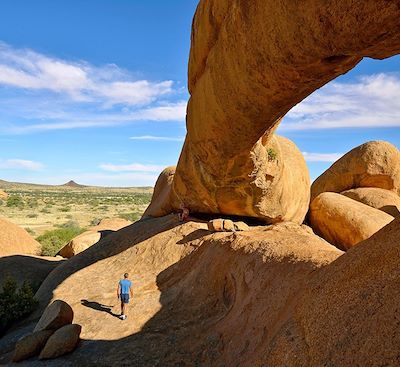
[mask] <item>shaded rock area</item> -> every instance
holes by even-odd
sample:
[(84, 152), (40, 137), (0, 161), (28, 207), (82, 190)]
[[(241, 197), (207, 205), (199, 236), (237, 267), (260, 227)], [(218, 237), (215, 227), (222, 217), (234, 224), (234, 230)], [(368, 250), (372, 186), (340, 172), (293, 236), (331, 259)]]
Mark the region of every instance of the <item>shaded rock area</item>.
[(51, 335), (40, 354), (38, 359), (49, 359), (56, 358), (65, 354), (72, 352), (76, 347), (79, 341), (79, 337), (81, 332), (82, 326), (75, 324), (66, 325), (55, 331), (53, 335)]
[(33, 289), (38, 289), (40, 285), (50, 272), (65, 260), (60, 257), (47, 257), (23, 255), (14, 255), (8, 256), (0, 257), (0, 287), (2, 286), (5, 280), (9, 277), (13, 278), (16, 282), (17, 286), (21, 286), (25, 280), (30, 283)]
[(133, 223), (125, 219), (117, 218), (114, 219), (104, 219), (96, 226), (92, 227), (88, 230), (72, 239), (72, 240), (59, 251), (59, 255), (65, 258), (69, 258), (76, 255), (97, 243), (100, 239), (105, 237), (111, 233), (116, 231)]
[(34, 330), (34, 332), (45, 330), (55, 330), (65, 325), (71, 324), (74, 316), (71, 306), (67, 303), (61, 300), (55, 300), (52, 304), (47, 307), (41, 317)]
[(30, 234), (24, 229), (3, 218), (0, 218), (0, 257), (5, 256), (26, 254), (27, 255), (36, 255), (40, 254), (41, 248), (40, 244), (30, 236)]
[(53, 330), (43, 330), (41, 331), (33, 332), (32, 334), (28, 334), (20, 339), (17, 343), (15, 349), (13, 358), (13, 362), (19, 362), (34, 356), (39, 355), (39, 354), (45, 345), (47, 341), (53, 333)]
[(44, 312), (32, 333), (25, 334), (16, 343), (12, 359), (13, 362), (20, 362), (35, 356), (39, 355), (39, 359), (53, 359), (68, 353), (74, 350), (78, 344), (81, 331), (81, 326), (76, 324), (71, 324), (73, 319), (73, 309), (65, 302), (60, 300), (56, 300), (46, 308)]

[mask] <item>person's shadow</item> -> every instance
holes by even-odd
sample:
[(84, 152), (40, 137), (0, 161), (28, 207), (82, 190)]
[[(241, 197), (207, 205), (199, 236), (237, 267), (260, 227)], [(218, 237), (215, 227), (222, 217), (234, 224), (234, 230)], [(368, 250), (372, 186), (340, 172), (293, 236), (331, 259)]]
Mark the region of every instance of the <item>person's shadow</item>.
[(81, 304), (86, 307), (91, 308), (95, 310), (108, 313), (113, 316), (119, 318), (120, 315), (116, 314), (111, 311), (111, 307), (113, 306), (106, 306), (94, 301), (82, 300), (81, 299)]

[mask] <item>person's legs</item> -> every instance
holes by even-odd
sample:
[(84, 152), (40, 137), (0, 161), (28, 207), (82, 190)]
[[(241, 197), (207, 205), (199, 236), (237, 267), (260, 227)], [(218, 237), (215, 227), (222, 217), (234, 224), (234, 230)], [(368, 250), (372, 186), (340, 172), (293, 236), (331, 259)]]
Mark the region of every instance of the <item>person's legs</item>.
[(121, 318), (124, 319), (126, 318), (126, 312), (128, 307), (129, 299), (129, 295), (127, 295), (123, 294), (122, 296), (121, 294)]

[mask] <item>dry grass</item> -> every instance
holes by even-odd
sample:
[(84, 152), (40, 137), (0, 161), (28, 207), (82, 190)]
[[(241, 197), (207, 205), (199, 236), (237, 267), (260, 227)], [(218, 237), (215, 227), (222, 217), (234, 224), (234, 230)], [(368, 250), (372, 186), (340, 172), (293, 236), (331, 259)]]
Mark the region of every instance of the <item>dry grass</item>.
[(12, 183), (0, 181), (0, 189), (6, 191), (9, 196), (7, 201), (0, 201), (0, 216), (4, 217), (27, 230), (35, 237), (39, 236), (48, 231), (59, 227), (67, 222), (74, 222), (82, 228), (92, 225), (104, 218), (113, 218), (120, 217), (132, 220), (138, 220), (150, 201), (153, 188), (117, 188), (83, 187), (74, 188), (63, 186), (48, 186)]

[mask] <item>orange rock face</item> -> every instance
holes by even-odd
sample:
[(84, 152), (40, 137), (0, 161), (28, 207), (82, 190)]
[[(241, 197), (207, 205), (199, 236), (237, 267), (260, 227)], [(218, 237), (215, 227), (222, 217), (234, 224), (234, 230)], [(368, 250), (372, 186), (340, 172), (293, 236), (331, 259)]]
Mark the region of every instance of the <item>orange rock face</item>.
[(325, 192), (317, 196), (311, 204), (310, 209), (309, 218), (311, 226), (317, 234), (341, 249), (348, 249), (366, 239), (367, 239), (395, 219), (388, 214), (384, 212), (339, 194), (329, 192)]
[(26, 230), (9, 221), (4, 218), (0, 218), (0, 256), (20, 255), (25, 254), (33, 255), (37, 255), (40, 253), (41, 245), (36, 240), (32, 238)]
[[(156, 206), (167, 208), (177, 198), (194, 212), (231, 214), (256, 217), (270, 223), (286, 220), (300, 222), (304, 217), (308, 203), (301, 186), (307, 184), (307, 173), (296, 152), (286, 153), (282, 142), (274, 138), (274, 131), (285, 114), (295, 105), (321, 86), (351, 69), (364, 57), (383, 58), (400, 53), (399, 1), (369, 0), (360, 2), (264, 0), (246, 1), (201, 0), (193, 24), (189, 69), (189, 91), (191, 95), (187, 112), (187, 135), (172, 184), (171, 197), (165, 196), (166, 201)], [(299, 175), (291, 179), (284, 176)]]

